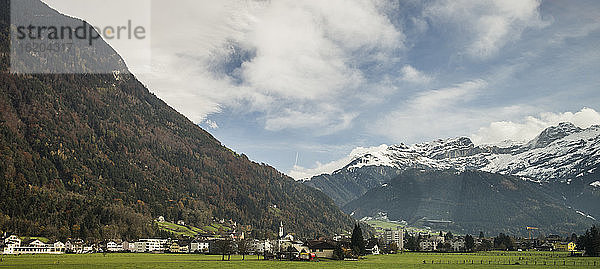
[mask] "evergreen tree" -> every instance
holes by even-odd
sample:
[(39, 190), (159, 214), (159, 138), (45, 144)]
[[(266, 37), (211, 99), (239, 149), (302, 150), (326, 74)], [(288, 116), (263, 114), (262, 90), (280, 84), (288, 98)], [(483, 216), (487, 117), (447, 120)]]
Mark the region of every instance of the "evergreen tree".
[(465, 237), (465, 247), (467, 251), (473, 251), (475, 246), (474, 240), (472, 236), (468, 234)]
[(484, 238), (484, 234), (482, 230), (481, 232), (480, 230), (479, 239), (483, 239)]
[(363, 236), (362, 230), (359, 224), (357, 223), (354, 228), (352, 233), (351, 240), (351, 246), (356, 255), (364, 255), (366, 251), (365, 248), (365, 244)]
[(577, 242), (578, 239), (577, 234), (573, 233), (568, 241), (571, 242)]
[(445, 234), (444, 237), (445, 240), (449, 240), (453, 239), (453, 234), (450, 232), (449, 232)]
[(594, 224), (591, 229), (587, 230), (584, 235), (580, 236), (577, 244), (578, 244), (579, 248), (585, 251), (585, 255), (595, 257), (600, 256), (600, 232)]
[(503, 250), (513, 250), (514, 248), (514, 243), (511, 237), (502, 233), (501, 233), (496, 237), (494, 239), (494, 246), (496, 249)]
[(413, 236), (406, 236), (407, 240), (406, 245), (405, 244), (406, 249), (413, 251), (418, 251), (419, 249), (419, 243), (417, 239)]

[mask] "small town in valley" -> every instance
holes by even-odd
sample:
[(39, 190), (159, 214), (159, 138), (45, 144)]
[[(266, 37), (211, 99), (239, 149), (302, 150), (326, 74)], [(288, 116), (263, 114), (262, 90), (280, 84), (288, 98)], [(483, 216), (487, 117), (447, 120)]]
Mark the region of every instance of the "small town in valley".
[[(481, 232), (477, 235), (455, 235), (449, 231), (435, 231), (410, 228), (400, 225), (384, 228), (378, 227), (374, 229), (365, 222), (356, 223), (352, 232), (325, 237), (306, 239), (297, 238), (293, 232), (286, 233), (283, 221), (279, 226), (277, 231), (273, 231), (273, 235), (261, 239), (252, 237), (252, 233), (234, 221), (222, 219), (211, 225), (215, 232), (209, 233), (201, 232), (185, 235), (182, 231), (202, 231), (198, 228), (186, 225), (184, 221), (169, 222), (161, 216), (154, 221), (172, 238), (142, 238), (135, 240), (112, 239), (101, 241), (88, 241), (77, 238), (68, 238), (64, 241), (45, 238), (5, 234), (0, 242), (3, 255), (44, 254), (77, 254), (110, 253), (195, 254), (222, 255), (224, 261), (232, 255), (253, 255), (264, 260), (314, 261), (321, 259), (334, 260), (355, 260), (363, 256), (389, 254), (400, 254), (409, 252), (456, 253), (471, 253), (481, 251), (525, 251), (568, 252), (570, 256), (584, 256), (589, 249), (585, 245), (591, 234), (599, 235), (596, 227), (580, 236), (574, 233), (570, 235), (550, 235), (544, 236), (536, 232), (536, 227), (526, 227), (529, 237), (516, 237), (501, 233), (493, 236)], [(372, 232), (364, 233), (368, 228)]]

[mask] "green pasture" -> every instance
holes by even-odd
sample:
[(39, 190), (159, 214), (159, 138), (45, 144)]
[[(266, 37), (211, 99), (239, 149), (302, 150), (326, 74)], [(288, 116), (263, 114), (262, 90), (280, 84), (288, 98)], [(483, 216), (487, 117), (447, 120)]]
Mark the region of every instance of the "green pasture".
[(401, 267), (416, 268), (553, 268), (600, 268), (600, 258), (576, 257), (569, 257), (568, 253), (546, 252), (480, 252), (482, 253), (464, 254), (406, 253), (391, 255), (366, 256), (358, 261), (340, 261), (322, 260), (315, 262), (265, 261), (254, 256), (246, 256), (246, 260), (242, 261), (239, 255), (231, 256), (231, 261), (221, 261), (221, 256), (186, 254), (101, 254), (36, 255), (2, 256), (0, 268), (292, 268), (397, 268)]

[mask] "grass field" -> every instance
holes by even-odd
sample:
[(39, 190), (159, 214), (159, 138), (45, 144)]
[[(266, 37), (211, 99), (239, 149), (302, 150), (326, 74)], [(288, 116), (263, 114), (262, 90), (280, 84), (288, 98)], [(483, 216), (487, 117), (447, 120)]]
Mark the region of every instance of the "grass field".
[(368, 223), (367, 224), (375, 229), (376, 233), (381, 234), (387, 229), (395, 230), (399, 227), (400, 227), (405, 230), (412, 233), (432, 233), (432, 232), (433, 231), (420, 228), (412, 227), (403, 225), (398, 222), (382, 220), (380, 219), (373, 219), (369, 220), (366, 220), (365, 223)]
[(177, 235), (181, 235), (189, 237), (194, 237), (198, 234), (205, 233), (217, 233), (221, 229), (224, 231), (229, 231), (232, 229), (222, 224), (214, 223), (200, 228), (192, 226), (185, 226), (179, 225), (171, 222), (163, 221), (165, 222), (160, 222), (156, 222), (160, 229), (170, 232)]
[(550, 267), (573, 268), (589, 268), (600, 267), (600, 258), (569, 258), (567, 253), (545, 252), (483, 252), (485, 253), (465, 254), (403, 253), (405, 254), (369, 256), (357, 261), (336, 261), (322, 260), (318, 262), (258, 261), (256, 256), (246, 256), (246, 260), (242, 261), (240, 256), (232, 256), (230, 261), (221, 261), (221, 256), (185, 254), (109, 254), (59, 255), (37, 255), (3, 256), (0, 264), (0, 268), (288, 268), (292, 267), (297, 268), (396, 268), (400, 267), (419, 268), (546, 268)]

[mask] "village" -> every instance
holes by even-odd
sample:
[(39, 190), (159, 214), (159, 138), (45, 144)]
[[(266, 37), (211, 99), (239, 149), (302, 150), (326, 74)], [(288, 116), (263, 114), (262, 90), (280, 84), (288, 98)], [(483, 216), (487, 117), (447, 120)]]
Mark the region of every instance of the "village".
[[(245, 233), (235, 229), (228, 231), (225, 236), (214, 234), (203, 234), (192, 237), (164, 238), (142, 238), (130, 241), (116, 239), (99, 242), (87, 242), (81, 239), (68, 239), (64, 241), (50, 241), (39, 238), (4, 234), (0, 241), (0, 248), (5, 255), (37, 254), (77, 254), (100, 253), (185, 253), (215, 255), (229, 256), (234, 255), (256, 255), (258, 259), (303, 260), (328, 259), (355, 259), (359, 256), (402, 253), (406, 251), (452, 253), (499, 250), (500, 251), (558, 251), (575, 253), (577, 249), (577, 235), (565, 237), (554, 235), (523, 238), (500, 234), (495, 237), (485, 237), (482, 231), (477, 237), (469, 235), (454, 235), (450, 232), (409, 232), (399, 225), (394, 229), (386, 229), (367, 239), (363, 239), (360, 225), (355, 225), (361, 235), (358, 244), (352, 234), (337, 234), (328, 238), (322, 237), (310, 240), (302, 240), (295, 237), (293, 233), (285, 233), (283, 223), (280, 223), (276, 239), (265, 239), (247, 238)], [(157, 221), (165, 223), (164, 218), (160, 217)], [(179, 225), (184, 226), (183, 222), (179, 220)]]

